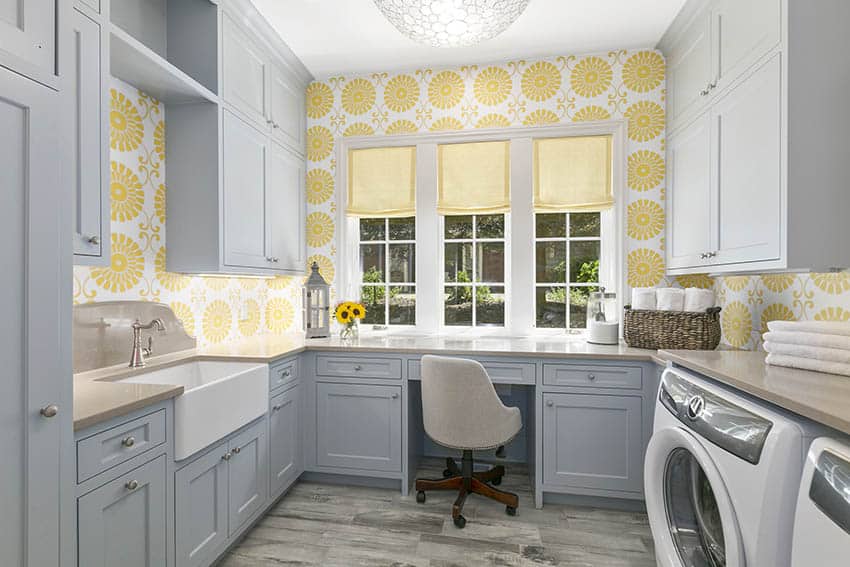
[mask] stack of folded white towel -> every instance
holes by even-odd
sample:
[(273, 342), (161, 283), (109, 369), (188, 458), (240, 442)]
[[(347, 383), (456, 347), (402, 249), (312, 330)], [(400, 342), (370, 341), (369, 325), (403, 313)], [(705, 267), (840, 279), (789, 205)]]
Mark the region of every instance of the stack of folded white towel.
[(633, 288), (632, 293), (632, 301), (631, 308), (635, 310), (687, 311), (692, 312), (703, 312), (715, 306), (715, 296), (712, 290), (696, 288)]
[(768, 323), (769, 332), (764, 335), (764, 348), (768, 353), (766, 360), (767, 364), (850, 376), (850, 323), (809, 321), (794, 322), (790, 321), (773, 321)]

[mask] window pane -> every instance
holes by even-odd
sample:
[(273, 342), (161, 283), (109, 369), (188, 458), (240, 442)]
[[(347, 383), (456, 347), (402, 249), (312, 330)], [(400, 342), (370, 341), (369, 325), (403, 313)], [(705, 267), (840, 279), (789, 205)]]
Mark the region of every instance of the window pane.
[(499, 214), (497, 215), (480, 215), (476, 217), (476, 238), (504, 238), (504, 214)]
[(573, 237), (598, 237), (601, 233), (601, 218), (600, 213), (570, 213), (570, 235)]
[(360, 241), (373, 241), (384, 240), (385, 234), (385, 219), (360, 219)]
[(538, 287), (536, 290), (536, 325), (540, 328), (566, 328), (566, 287)]
[(381, 325), (385, 324), (385, 298), (386, 292), (384, 286), (363, 286), (361, 289), (361, 300), (366, 310), (366, 315), (362, 321), (365, 324), (374, 324)]
[(389, 324), (394, 325), (415, 325), (415, 288), (411, 286), (390, 286), (389, 291), (390, 296), (389, 305)]
[(445, 246), (445, 282), (461, 282), (459, 283), (471, 282), (472, 272), (472, 243), (447, 243)]
[(472, 215), (465, 215), (463, 216), (444, 216), (444, 239), (465, 239), (472, 238)]
[(450, 326), (472, 326), (472, 287), (466, 286), (445, 286), (445, 325)]
[(566, 283), (566, 243), (563, 241), (557, 242), (536, 242), (536, 281), (539, 283)]
[(591, 292), (596, 291), (596, 287), (572, 287), (569, 289), (570, 315), (570, 328), (581, 329), (586, 328), (587, 306), (588, 299)]
[(411, 283), (415, 282), (415, 244), (389, 244), (390, 262), (390, 282), (396, 282)]
[(384, 281), (385, 257), (385, 246), (382, 244), (360, 244), (360, 267), (362, 275), (362, 281), (365, 283), (376, 283)]
[(600, 241), (572, 241), (570, 244), (570, 281), (580, 283), (597, 283), (599, 280)]
[(389, 229), (389, 240), (415, 240), (415, 217), (404, 217), (402, 218), (392, 218), (388, 219)]
[(536, 237), (541, 238), (566, 237), (566, 215), (561, 213), (553, 214), (535, 214), (536, 232)]
[(485, 282), (504, 282), (504, 243), (501, 242), (477, 243), (477, 258), (476, 281)]
[(504, 315), (505, 293), (504, 287), (479, 286), (475, 289), (476, 299), (476, 321), (478, 326), (504, 326)]

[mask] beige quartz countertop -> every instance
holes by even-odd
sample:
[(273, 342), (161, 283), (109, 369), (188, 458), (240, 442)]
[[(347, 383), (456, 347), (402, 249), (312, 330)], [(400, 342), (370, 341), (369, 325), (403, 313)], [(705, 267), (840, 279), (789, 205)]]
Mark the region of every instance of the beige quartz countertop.
[(802, 416), (831, 427), (850, 435), (850, 377), (767, 365), (765, 361), (766, 353), (745, 351), (679, 351), (659, 351), (658, 355), (663, 358)]

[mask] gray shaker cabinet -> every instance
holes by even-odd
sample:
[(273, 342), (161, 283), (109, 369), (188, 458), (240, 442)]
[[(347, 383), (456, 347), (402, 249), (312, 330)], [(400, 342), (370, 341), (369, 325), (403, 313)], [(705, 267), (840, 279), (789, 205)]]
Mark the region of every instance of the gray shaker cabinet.
[(44, 81), (56, 74), (57, 0), (0, 0), (0, 64), (31, 78)]
[(259, 510), (265, 505), (268, 494), (268, 474), (266, 424), (263, 420), (232, 437), (229, 443), (229, 452), (232, 456), (228, 461), (229, 515), (229, 536), (233, 535)]
[(288, 488), (300, 474), (301, 468), (301, 435), (299, 419), (299, 387), (297, 386), (273, 397), (270, 402), (269, 427), (270, 494), (274, 498)]

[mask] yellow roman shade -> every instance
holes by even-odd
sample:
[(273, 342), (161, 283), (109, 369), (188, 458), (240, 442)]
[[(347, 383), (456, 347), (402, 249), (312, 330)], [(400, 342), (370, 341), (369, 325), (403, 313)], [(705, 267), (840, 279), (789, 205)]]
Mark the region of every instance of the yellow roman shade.
[(415, 215), (416, 159), (416, 147), (410, 147), (387, 147), (349, 150), (348, 159), (348, 199), (346, 213), (351, 216), (366, 217), (403, 217)]
[(507, 141), (448, 144), (438, 146), (438, 213), (445, 215), (486, 214), (506, 212), (510, 211), (510, 147)]
[(535, 139), (533, 143), (533, 174), (534, 208), (535, 212), (579, 212), (607, 210), (614, 205), (612, 190), (612, 138), (609, 134), (602, 136), (585, 136), (561, 138), (545, 138)]

